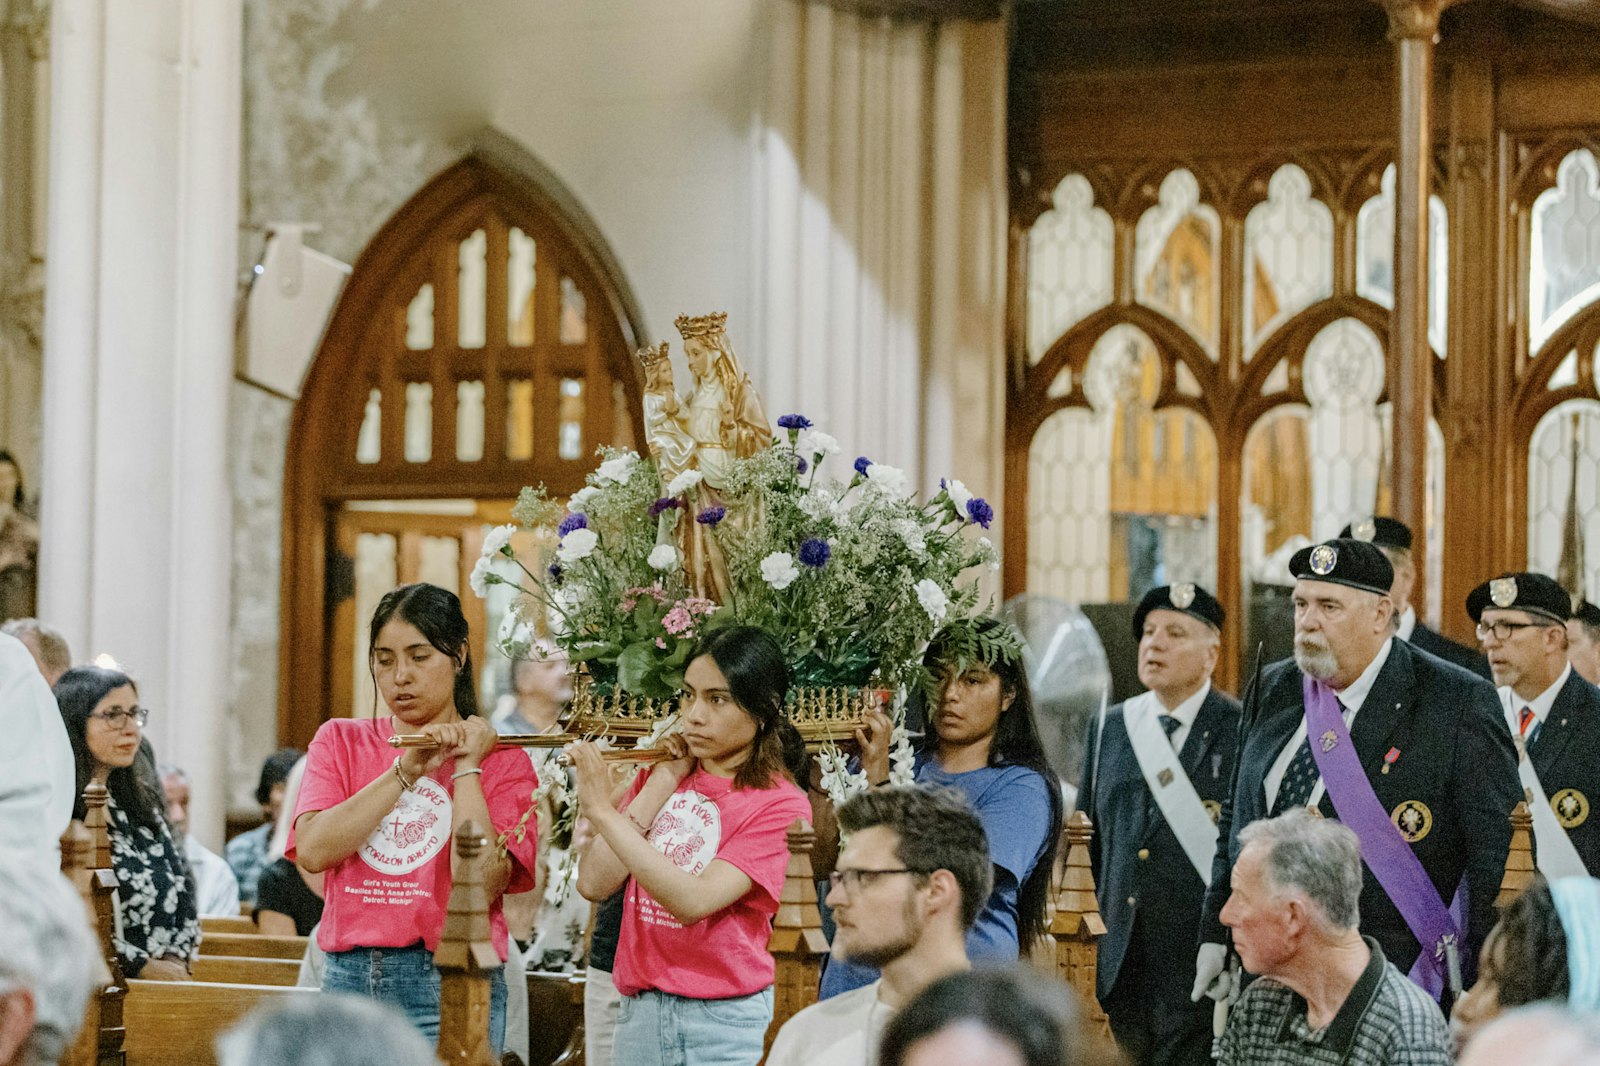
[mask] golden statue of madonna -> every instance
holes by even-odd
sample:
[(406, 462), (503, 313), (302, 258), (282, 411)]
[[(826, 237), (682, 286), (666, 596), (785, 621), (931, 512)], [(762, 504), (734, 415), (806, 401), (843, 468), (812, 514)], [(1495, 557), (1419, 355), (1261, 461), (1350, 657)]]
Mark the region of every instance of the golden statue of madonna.
[(678, 397), (665, 344), (639, 352), (645, 375), (644, 404), (646, 437), (664, 484), (689, 469), (698, 470), (704, 479), (687, 493), (689, 508), (679, 519), (677, 529), (688, 585), (694, 594), (727, 604), (730, 593), (725, 561), (710, 528), (694, 520), (704, 508), (721, 502), (732, 460), (754, 455), (771, 445), (772, 431), (759, 396), (725, 337), (726, 312), (695, 317), (679, 316), (676, 321), (695, 386), (685, 399)]

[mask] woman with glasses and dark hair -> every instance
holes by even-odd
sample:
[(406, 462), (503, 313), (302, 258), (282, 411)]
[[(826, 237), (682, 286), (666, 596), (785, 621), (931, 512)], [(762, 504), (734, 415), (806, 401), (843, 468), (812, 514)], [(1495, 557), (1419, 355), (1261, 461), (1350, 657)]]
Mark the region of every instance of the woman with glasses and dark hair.
[[(974, 963), (1014, 961), (1046, 933), (1049, 884), (1063, 818), (1062, 798), (1035, 724), (1020, 638), (1001, 620), (985, 618), (952, 625), (937, 633), (923, 657), (933, 682), (929, 688), (926, 731), (916, 747), (916, 783), (952, 788), (964, 794), (985, 828), (994, 870), (994, 888), (967, 937), (967, 952)], [(889, 782), (892, 723), (885, 713), (874, 710), (858, 734), (862, 768), (873, 788)], [(826, 964), (819, 994), (825, 999), (870, 983), (878, 977), (871, 968), (831, 959)]]
[(760, 628), (730, 626), (710, 632), (689, 657), (680, 705), (682, 757), (655, 764), (613, 804), (609, 771), (593, 743), (571, 744), (582, 810), (597, 834), (579, 866), (579, 892), (598, 902), (625, 886), (621, 931), (611, 976), (621, 997), (612, 1061), (620, 1066), (751, 1066), (760, 1060), (773, 1011), (774, 959), (767, 948), (788, 862), (787, 829), (794, 821), (811, 817), (809, 803), (791, 778), (785, 757), (793, 729), (784, 712), (790, 674), (781, 647)]
[[(316, 941), (326, 956), (322, 989), (367, 996), (396, 1005), (430, 1039), (439, 1035), (440, 976), (432, 958), (443, 930), (452, 883), (453, 835), (469, 822), (491, 841), (479, 857), (493, 943), (502, 962), (509, 956), (508, 933), (501, 902), (504, 893), (532, 890), (538, 823), (530, 804), (537, 780), (528, 757), (519, 749), (496, 749), (497, 734), (477, 710), (467, 625), (458, 597), (442, 588), (420, 583), (398, 587), (382, 597), (371, 620), (369, 662), (376, 689), (372, 718), (332, 718), (320, 727), (309, 748), (285, 855), (309, 873), (324, 873), (324, 904)], [(507, 979), (500, 968), (491, 972), (490, 1041), (498, 1059), (505, 1035)], [(398, 733), (426, 733), (437, 745), (405, 748), (398, 756), (388, 739)], [(389, 713), (378, 714), (377, 695)]]
[(125, 673), (93, 666), (80, 666), (66, 671), (53, 688), (73, 750), (76, 768), (74, 818), (85, 817), (84, 790), (92, 780), (108, 790), (107, 822), (122, 914), (121, 933), (114, 941), (125, 976), (153, 980), (187, 980), (200, 937), (195, 886), (183, 850), (166, 818), (167, 807), (152, 748), (141, 734), (149, 713), (137, 703), (137, 689)]

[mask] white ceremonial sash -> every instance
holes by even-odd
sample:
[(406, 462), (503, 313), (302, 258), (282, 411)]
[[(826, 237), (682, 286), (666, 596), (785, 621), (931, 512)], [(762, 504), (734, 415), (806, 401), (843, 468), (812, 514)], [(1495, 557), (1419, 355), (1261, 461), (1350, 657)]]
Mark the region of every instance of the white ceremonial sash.
[(1536, 867), (1547, 880), (1570, 876), (1587, 877), (1588, 873), (1571, 840), (1557, 818), (1528, 755), (1518, 729), (1517, 714), (1513, 707), (1514, 698), (1510, 688), (1500, 688), (1506, 719), (1517, 748), (1519, 757), (1518, 771), (1531, 808), (1536, 848)]
[(1124, 704), (1124, 722), (1143, 777), (1164, 818), (1183, 848), (1195, 871), (1208, 887), (1219, 832), (1182, 766), (1177, 752), (1157, 721), (1157, 697), (1147, 691)]

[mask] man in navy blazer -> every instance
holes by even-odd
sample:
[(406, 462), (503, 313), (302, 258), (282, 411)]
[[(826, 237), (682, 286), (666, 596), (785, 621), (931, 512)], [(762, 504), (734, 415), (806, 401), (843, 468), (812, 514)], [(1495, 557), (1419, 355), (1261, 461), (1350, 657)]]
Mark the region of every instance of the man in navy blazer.
[(1417, 576), (1411, 552), (1413, 536), (1409, 527), (1394, 518), (1378, 516), (1359, 520), (1346, 526), (1338, 535), (1369, 541), (1378, 547), (1391, 564), (1395, 575), (1390, 591), (1390, 598), (1394, 605), (1397, 636), (1418, 648), (1488, 679), (1492, 677), (1485, 656), (1478, 650), (1456, 642), (1429, 627), (1418, 618), (1410, 600)]
[[(1202, 806), (1203, 826), (1193, 815), (1179, 830), (1211, 832), (1230, 784), (1238, 731), (1239, 702), (1210, 685), (1218, 654), (1224, 610), (1212, 595), (1196, 585), (1181, 584), (1153, 589), (1139, 604), (1132, 623), (1139, 644), (1138, 677), (1149, 691), (1108, 711), (1098, 742), (1091, 738), (1079, 797), (1095, 826), (1090, 851), (1106, 934), (1099, 940), (1097, 992), (1119, 1044), (1135, 1065), (1207, 1066), (1211, 1060), (1211, 1009), (1196, 1006), (1188, 999), (1193, 977), (1186, 946), (1195, 943), (1206, 881), (1159, 807), (1152, 786), (1136, 755), (1128, 726), (1129, 714), (1154, 714), (1161, 731), (1150, 734), (1176, 751), (1177, 765), (1166, 769), (1186, 776)], [(1204, 842), (1204, 868), (1208, 876), (1215, 842)]]
[[(1228, 897), (1241, 828), (1301, 804), (1331, 818), (1340, 817), (1313, 762), (1305, 724), (1303, 678), (1308, 675), (1327, 684), (1337, 697), (1365, 783), (1411, 849), (1444, 905), (1466, 887), (1465, 929), (1457, 945), (1460, 964), (1469, 984), (1481, 944), (1495, 920), (1494, 904), (1509, 848), (1509, 814), (1522, 796), (1514, 748), (1496, 692), (1488, 682), (1392, 636), (1391, 564), (1369, 541), (1338, 539), (1297, 552), (1289, 566), (1295, 579), (1295, 657), (1268, 667), (1247, 697), (1236, 786), (1220, 817), (1221, 838), (1204, 910), (1194, 995), (1227, 996), (1225, 933), (1218, 916)], [(1422, 946), (1365, 860), (1359, 928), (1379, 942), (1386, 957), (1404, 972), (1416, 961)]]
[[(1569, 595), (1554, 579), (1539, 573), (1507, 574), (1479, 586), (1468, 596), (1467, 611), (1475, 621), (1508, 711), (1508, 724), (1525, 748), (1547, 802), (1590, 877), (1600, 875), (1600, 819), (1591, 807), (1600, 799), (1600, 690), (1583, 678), (1568, 661), (1568, 618), (1572, 613)], [(1541, 870), (1547, 869), (1538, 838), (1534, 846)], [(1576, 871), (1546, 870), (1549, 877)]]

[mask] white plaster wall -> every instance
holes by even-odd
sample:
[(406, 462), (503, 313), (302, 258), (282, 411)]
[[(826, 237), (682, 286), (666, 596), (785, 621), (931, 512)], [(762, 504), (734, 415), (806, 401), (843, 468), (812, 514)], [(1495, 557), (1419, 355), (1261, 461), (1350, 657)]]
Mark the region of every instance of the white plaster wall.
[[(246, 260), (260, 248), (259, 229), (274, 220), (319, 224), (306, 243), (351, 263), (380, 225), (433, 175), (461, 156), (466, 137), (488, 125), (514, 137), (564, 181), (605, 234), (641, 305), (649, 334), (666, 339), (676, 314), (728, 310), (732, 339), (759, 386), (764, 374), (754, 338), (756, 127), (764, 71), (766, 3), (750, 0), (477, 0), (463, 5), (424, 0), (245, 0), (244, 197), (247, 232), (241, 253)], [(230, 468), (234, 480), (229, 773), (232, 809), (250, 811), (257, 767), (276, 739), (278, 613), (283, 461), (291, 403), (237, 381), (230, 402)]]

